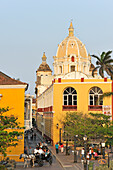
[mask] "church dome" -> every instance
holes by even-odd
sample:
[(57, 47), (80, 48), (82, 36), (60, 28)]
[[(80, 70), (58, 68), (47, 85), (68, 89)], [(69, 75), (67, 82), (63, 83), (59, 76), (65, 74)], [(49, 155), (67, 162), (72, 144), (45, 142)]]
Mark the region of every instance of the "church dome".
[(84, 58), (88, 58), (87, 52), (85, 46), (79, 39), (74, 36), (74, 29), (71, 21), (69, 29), (69, 34), (58, 46), (56, 57), (58, 58), (62, 58), (66, 56), (69, 57), (71, 53), (72, 54), (75, 55), (77, 57), (79, 56), (80, 58), (80, 56)]
[(42, 59), (42, 65), (41, 63), (38, 69), (37, 68), (38, 73), (39, 71), (48, 72), (48, 71), (51, 72), (52, 72), (52, 71), (49, 66), (46, 62), (47, 57), (46, 56), (44, 51)]

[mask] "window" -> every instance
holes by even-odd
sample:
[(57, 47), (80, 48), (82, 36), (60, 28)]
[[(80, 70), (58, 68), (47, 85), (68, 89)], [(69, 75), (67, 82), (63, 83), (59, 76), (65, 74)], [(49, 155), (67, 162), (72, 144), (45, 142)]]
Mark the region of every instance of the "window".
[(77, 108), (77, 93), (75, 89), (71, 87), (68, 87), (65, 91), (64, 89), (63, 98), (63, 110), (76, 110)]
[(71, 72), (75, 71), (75, 66), (73, 64), (71, 67)]
[(72, 62), (74, 62), (74, 56), (72, 56), (71, 59)]
[(62, 73), (62, 66), (59, 66), (60, 73)]
[(91, 88), (91, 89), (89, 93), (89, 110), (102, 110), (103, 100), (103, 99), (100, 100), (101, 95), (103, 94), (102, 90), (98, 87), (95, 87)]

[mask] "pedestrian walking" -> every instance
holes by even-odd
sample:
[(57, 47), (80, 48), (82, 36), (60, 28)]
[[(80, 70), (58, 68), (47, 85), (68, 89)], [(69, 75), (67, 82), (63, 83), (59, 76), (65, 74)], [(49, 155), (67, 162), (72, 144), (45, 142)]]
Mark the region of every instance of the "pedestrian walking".
[(62, 142), (60, 146), (61, 148), (61, 153), (65, 152), (64, 151), (64, 146)]
[(58, 154), (58, 152), (59, 144), (57, 142), (55, 145), (56, 150), (56, 154)]
[(89, 152), (89, 159), (93, 158), (92, 157), (92, 152), (90, 147)]
[(81, 159), (84, 159), (85, 155), (85, 151), (84, 148), (82, 148), (81, 153), (82, 156)]

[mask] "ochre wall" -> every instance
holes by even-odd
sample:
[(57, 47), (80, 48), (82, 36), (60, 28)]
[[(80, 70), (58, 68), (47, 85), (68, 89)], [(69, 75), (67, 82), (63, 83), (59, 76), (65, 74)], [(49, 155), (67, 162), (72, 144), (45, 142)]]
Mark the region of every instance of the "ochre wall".
[[(23, 88), (15, 88), (16, 86), (14, 88), (10, 88), (2, 89), (0, 87), (0, 94), (2, 94), (3, 95), (0, 100), (0, 108), (3, 108), (8, 106), (11, 110), (10, 110), (6, 113), (4, 114), (9, 115), (15, 115), (13, 116), (18, 117), (18, 120), (16, 121), (20, 122), (20, 126), (23, 127), (24, 127), (24, 97), (25, 89)], [(23, 153), (24, 153), (24, 135), (23, 135), (21, 140), (19, 140), (18, 145), (15, 147), (11, 147), (7, 150), (12, 152), (7, 152), (7, 156), (11, 158), (11, 159), (15, 159), (17, 161), (23, 161), (19, 159), (20, 154)], [(24, 130), (20, 130), (23, 131), (24, 133)], [(0, 155), (1, 157), (1, 153)]]
[[(80, 111), (84, 113), (88, 113), (89, 97), (89, 91), (92, 87), (96, 86), (102, 89), (103, 93), (108, 92), (109, 92), (112, 90), (112, 86), (111, 82), (112, 82), (111, 80), (107, 80), (107, 82), (104, 82), (104, 79), (84, 79), (84, 82), (81, 82), (81, 79), (72, 79), (68, 80), (64, 79), (66, 80), (61, 80), (61, 83), (58, 83), (58, 80), (55, 80), (55, 83), (53, 89), (54, 89), (53, 92), (54, 95), (53, 100), (53, 110), (54, 114), (53, 125), (53, 138), (54, 144), (59, 141), (59, 129), (62, 128), (60, 121), (61, 121), (66, 113), (70, 111), (62, 111), (63, 101), (63, 91), (68, 87), (73, 87), (77, 92), (77, 112), (81, 112)], [(103, 103), (103, 105), (112, 105), (112, 97), (108, 97), (110, 98), (104, 98)], [(56, 126), (57, 122), (59, 124), (59, 128), (57, 130)], [(101, 112), (99, 111), (89, 111), (92, 112)]]

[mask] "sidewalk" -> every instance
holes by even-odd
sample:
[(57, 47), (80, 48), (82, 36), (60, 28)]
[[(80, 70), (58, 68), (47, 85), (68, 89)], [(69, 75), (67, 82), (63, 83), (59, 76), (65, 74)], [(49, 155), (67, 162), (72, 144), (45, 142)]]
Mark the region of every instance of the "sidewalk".
[(57, 155), (55, 149), (53, 146), (49, 146), (49, 147), (52, 152), (52, 153), (56, 158), (59, 162), (63, 168), (67, 170), (67, 169), (70, 170), (74, 170), (72, 169), (76, 170), (74, 169), (78, 170), (82, 170), (83, 168), (83, 164), (81, 163), (74, 163), (74, 155), (73, 154), (67, 155), (66, 156), (65, 152), (63, 153), (59, 152)]
[[(57, 155), (56, 152), (55, 147), (48, 144), (48, 148), (50, 149), (52, 153), (61, 165), (62, 166), (64, 170), (84, 170), (84, 165), (79, 158), (78, 160), (77, 158), (78, 162), (76, 163), (74, 163), (74, 155), (71, 151), (70, 155), (66, 155), (65, 151), (64, 153), (59, 152)], [(26, 144), (27, 147), (28, 145), (28, 149), (30, 145), (32, 148), (35, 148), (37, 143), (37, 140), (33, 141), (29, 140), (29, 142), (27, 139)], [(37, 132), (36, 131), (37, 138), (39, 138), (42, 143), (44, 140), (42, 136)], [(98, 161), (92, 160), (93, 163), (94, 161), (94, 170), (95, 170), (95, 166), (98, 166)], [(21, 166), (24, 164), (22, 163), (18, 163), (17, 167), (18, 166), (20, 165)]]
[[(64, 153), (58, 152), (60, 153), (56, 154), (56, 151), (54, 146), (48, 145), (48, 147), (51, 151), (52, 153), (56, 158), (61, 165), (65, 170), (83, 170), (84, 168), (83, 169), (83, 164), (81, 163), (74, 163), (74, 155), (71, 153), (70, 155), (66, 155), (64, 151)], [(41, 139), (39, 140), (44, 141), (42, 136), (38, 133), (37, 132), (37, 136)]]
[[(81, 161), (80, 158), (77, 163), (74, 163), (74, 155), (72, 152), (70, 155), (66, 155), (65, 151), (64, 153), (58, 152), (60, 153), (56, 154), (56, 151), (54, 146), (48, 145), (48, 147), (51, 151), (53, 155), (54, 155), (61, 165), (65, 170), (84, 170), (84, 165)], [(95, 163), (94, 164), (93, 170), (95, 170), (98, 165), (99, 167), (98, 161), (96, 160), (92, 160), (90, 161)], [(37, 132), (37, 136), (39, 137), (41, 141), (44, 141), (43, 137)]]

